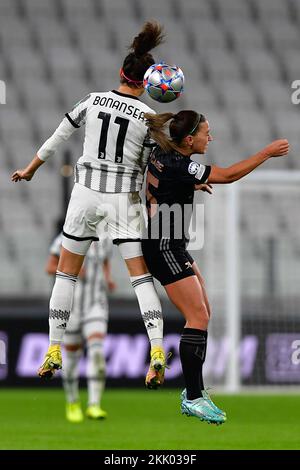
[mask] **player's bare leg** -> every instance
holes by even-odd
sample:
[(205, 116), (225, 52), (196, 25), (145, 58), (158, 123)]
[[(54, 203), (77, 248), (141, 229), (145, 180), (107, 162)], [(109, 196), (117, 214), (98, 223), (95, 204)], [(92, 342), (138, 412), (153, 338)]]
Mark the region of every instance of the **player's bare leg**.
[(184, 376), (186, 384), (186, 388), (181, 395), (181, 412), (188, 416), (193, 416), (203, 421), (213, 424), (223, 424), (226, 420), (226, 414), (213, 403), (206, 391), (203, 383), (202, 368), (205, 361), (207, 341), (207, 330), (209, 319), (209, 315), (202, 287), (197, 275), (178, 280), (164, 287), (171, 301), (181, 312), (186, 320), (186, 324), (181, 337), (180, 346), (180, 357)]
[(204, 278), (203, 277), (196, 262), (195, 261), (192, 265), (192, 269), (193, 269), (198, 279), (202, 289), (203, 300), (204, 300), (209, 318), (210, 320), (211, 316), (211, 310), (207, 294), (205, 284)]

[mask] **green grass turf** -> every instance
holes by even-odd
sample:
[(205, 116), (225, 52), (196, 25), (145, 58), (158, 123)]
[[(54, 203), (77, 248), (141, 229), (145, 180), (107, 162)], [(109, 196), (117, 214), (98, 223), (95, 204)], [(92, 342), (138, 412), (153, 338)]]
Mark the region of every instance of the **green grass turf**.
[[(95, 422), (88, 420), (76, 425), (66, 422), (64, 416), (64, 398), (62, 390), (36, 389), (8, 389), (0, 391), (0, 449), (103, 449), (107, 450), (138, 449), (192, 450), (197, 449), (300, 449), (300, 396), (292, 395), (259, 395), (219, 396), (215, 397), (215, 402), (227, 412), (228, 422), (218, 427), (181, 415), (179, 409), (179, 391), (166, 389), (158, 391), (136, 390), (107, 390), (103, 400), (103, 407), (109, 414), (108, 420)], [(86, 400), (86, 394), (82, 392), (82, 401)]]

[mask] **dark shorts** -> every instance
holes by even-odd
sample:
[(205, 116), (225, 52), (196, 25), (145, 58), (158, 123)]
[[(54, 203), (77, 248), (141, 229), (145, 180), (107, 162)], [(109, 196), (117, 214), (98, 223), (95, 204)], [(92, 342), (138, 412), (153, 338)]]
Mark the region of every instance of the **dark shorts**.
[(142, 247), (143, 255), (150, 273), (164, 286), (185, 278), (191, 276), (196, 275), (192, 268), (194, 261), (193, 259), (186, 249), (185, 243), (176, 241), (176, 242), (166, 238), (159, 240), (142, 240)]

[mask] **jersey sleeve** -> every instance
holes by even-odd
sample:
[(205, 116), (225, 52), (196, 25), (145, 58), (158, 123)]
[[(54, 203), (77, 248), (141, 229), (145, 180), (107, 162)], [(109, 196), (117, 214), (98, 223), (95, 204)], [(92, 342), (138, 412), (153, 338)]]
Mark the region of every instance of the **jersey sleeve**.
[(77, 103), (75, 105), (71, 111), (65, 114), (66, 117), (69, 121), (75, 128), (79, 128), (86, 123), (86, 116), (89, 104), (89, 99), (91, 98), (91, 94), (89, 94), (83, 98)]
[(63, 142), (68, 140), (75, 130), (74, 126), (72, 126), (66, 116), (62, 121), (59, 126), (55, 131), (44, 143), (37, 152), (38, 157), (43, 161), (45, 161), (49, 158), (53, 156), (56, 152), (58, 148)]
[(211, 166), (204, 165), (196, 162), (187, 158), (181, 161), (179, 166), (177, 169), (177, 176), (179, 180), (187, 183), (200, 184), (205, 183), (209, 176), (211, 170)]
[(149, 130), (148, 130), (145, 138), (143, 143), (143, 147), (141, 159), (141, 166), (143, 174), (144, 172), (149, 160), (149, 158), (153, 150), (157, 145), (157, 144), (150, 136)]

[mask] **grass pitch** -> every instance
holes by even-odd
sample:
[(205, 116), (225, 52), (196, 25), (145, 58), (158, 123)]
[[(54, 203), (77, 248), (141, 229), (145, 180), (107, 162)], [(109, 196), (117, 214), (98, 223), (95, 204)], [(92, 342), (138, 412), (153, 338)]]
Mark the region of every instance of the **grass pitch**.
[[(265, 395), (215, 396), (216, 403), (227, 412), (228, 420), (224, 425), (218, 427), (201, 422), (194, 418), (188, 418), (180, 414), (179, 405), (179, 391), (166, 389), (158, 391), (136, 390), (106, 390), (103, 401), (103, 408), (109, 413), (108, 420), (95, 422), (87, 420), (80, 424), (69, 424), (64, 417), (64, 396), (62, 390), (36, 389), (8, 389), (0, 391), (0, 449), (49, 449), (81, 449), (98, 450), (145, 449), (149, 450), (162, 449), (168, 450), (223, 449), (300, 449), (300, 396), (292, 395)], [(82, 393), (82, 402), (85, 403), (86, 394)]]

